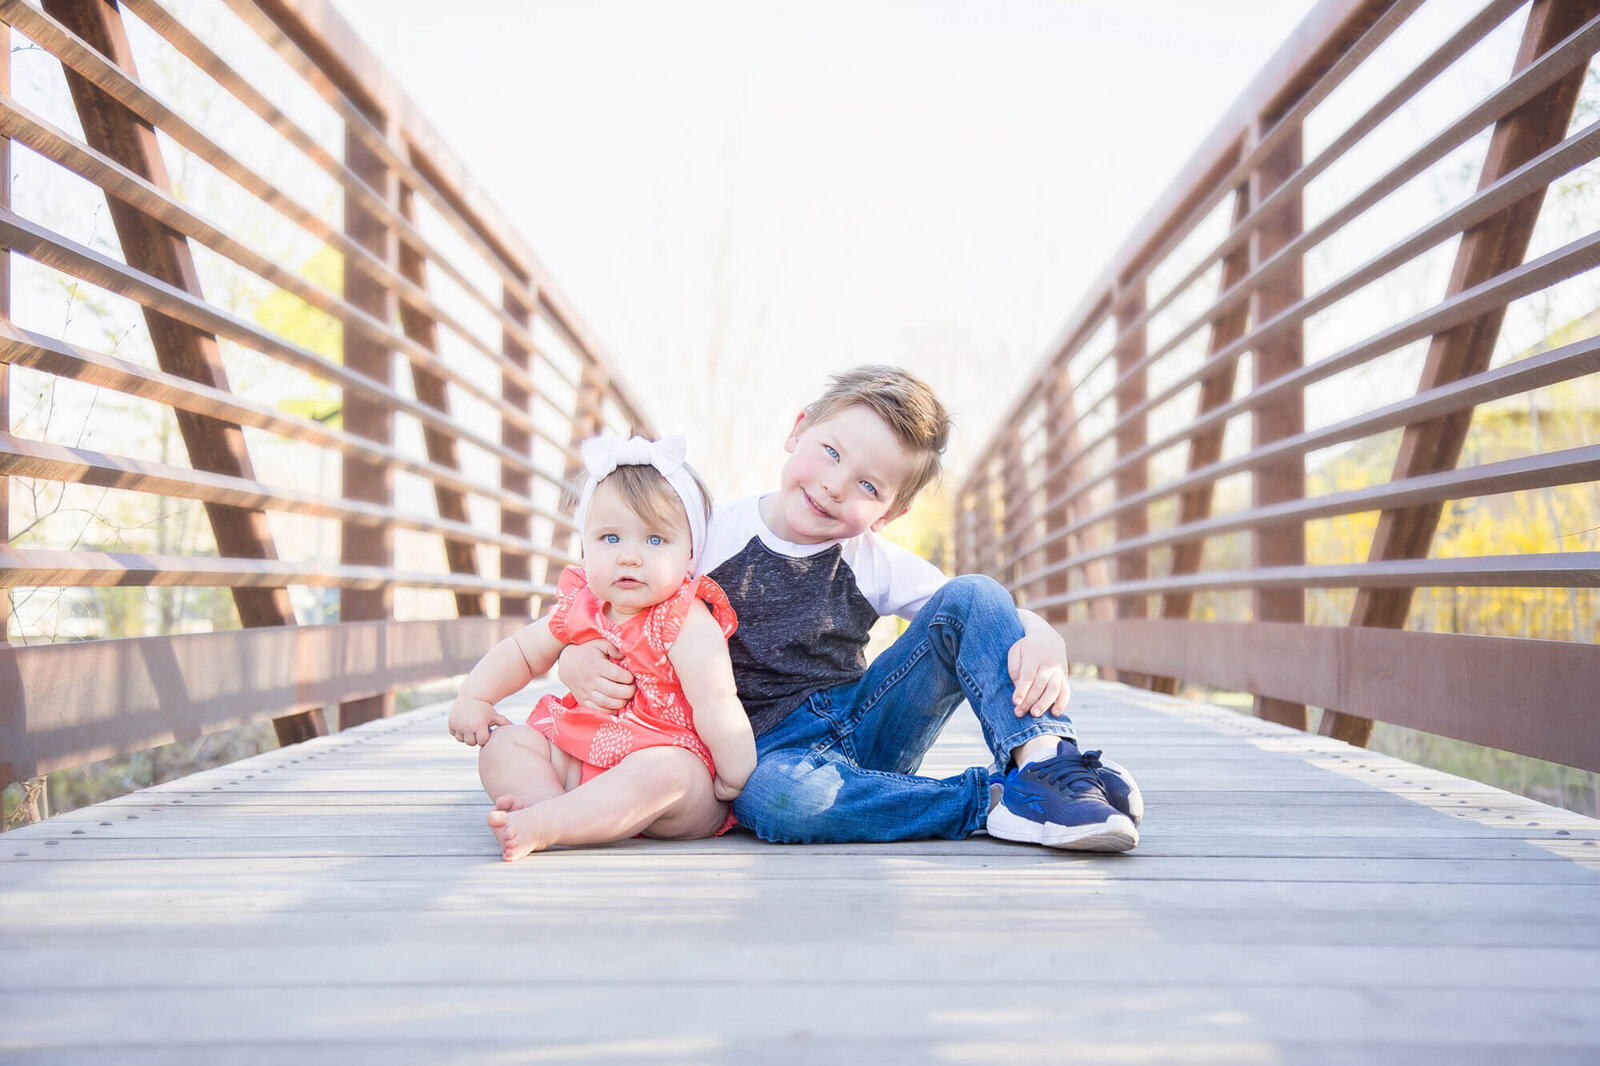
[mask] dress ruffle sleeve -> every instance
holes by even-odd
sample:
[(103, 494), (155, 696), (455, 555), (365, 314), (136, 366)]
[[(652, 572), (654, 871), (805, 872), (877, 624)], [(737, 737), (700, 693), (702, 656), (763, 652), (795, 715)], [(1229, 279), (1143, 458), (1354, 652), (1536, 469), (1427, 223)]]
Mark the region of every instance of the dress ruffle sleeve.
[(578, 643), (568, 624), (568, 616), (580, 594), (587, 588), (586, 574), (581, 567), (567, 566), (563, 570), (558, 580), (558, 601), (550, 616), (549, 628), (552, 636), (564, 644)]
[(716, 583), (709, 578), (702, 577), (698, 580), (687, 578), (675, 595), (652, 610), (648, 624), (649, 644), (663, 654), (672, 647), (680, 635), (684, 620), (690, 611), (697, 609), (697, 602), (705, 602), (726, 636), (736, 629), (735, 615), (726, 595)]
[(695, 597), (709, 606), (715, 619), (723, 631), (725, 637), (733, 635), (737, 628), (737, 617), (726, 594), (714, 580), (707, 576), (702, 576), (698, 581), (695, 590)]

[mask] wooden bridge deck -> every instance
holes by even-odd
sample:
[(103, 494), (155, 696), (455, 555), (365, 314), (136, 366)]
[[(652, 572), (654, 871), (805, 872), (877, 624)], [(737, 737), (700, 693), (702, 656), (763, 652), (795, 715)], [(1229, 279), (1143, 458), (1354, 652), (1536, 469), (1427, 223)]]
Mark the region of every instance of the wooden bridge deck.
[[(1227, 712), (1109, 684), (1081, 683), (1073, 712), (1085, 739), (1135, 770), (1151, 805), (1140, 849), (1127, 856), (1081, 856), (979, 839), (891, 846), (771, 847), (746, 834), (696, 843), (641, 842), (499, 862), (468, 752), (447, 738), (438, 706), (173, 782), (0, 837), (0, 1059), (19, 1062), (232, 1063), (797, 1062), (1591, 1063), (1600, 1059), (1600, 823), (1464, 780)], [(985, 760), (971, 728), (952, 727), (925, 767), (936, 774)]]

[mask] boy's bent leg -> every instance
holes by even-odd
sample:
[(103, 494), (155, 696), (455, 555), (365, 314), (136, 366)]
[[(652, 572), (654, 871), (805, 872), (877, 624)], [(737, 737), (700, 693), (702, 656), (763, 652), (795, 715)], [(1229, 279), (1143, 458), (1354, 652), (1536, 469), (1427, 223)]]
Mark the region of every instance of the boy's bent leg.
[(1006, 775), (999, 803), (984, 822), (991, 835), (1070, 849), (1124, 851), (1137, 845), (1136, 816), (1111, 802), (1099, 776), (1098, 752), (1080, 753), (1071, 721), (1062, 715), (1017, 716), (1008, 660), (1010, 649), (1024, 634), (1010, 594), (990, 578), (972, 575), (950, 580), (922, 609), (908, 629), (848, 692), (837, 689), (825, 694), (837, 702), (828, 712), (844, 724), (845, 742), (861, 765), (901, 771), (914, 769), (963, 695), (976, 714), (998, 770), (1004, 771), (1019, 748), (1046, 748), (1048, 757)]
[(1046, 736), (1074, 739), (1074, 728), (1067, 716), (1016, 716), (1008, 659), (1009, 650), (1024, 634), (1011, 595), (993, 579), (976, 574), (952, 578), (928, 601), (893, 646), (878, 656), (857, 684), (830, 692), (836, 703), (829, 711), (847, 732), (849, 745), (860, 766), (901, 773), (914, 771), (963, 697), (971, 706), (999, 769), (1004, 769), (1013, 751), (1027, 741)]

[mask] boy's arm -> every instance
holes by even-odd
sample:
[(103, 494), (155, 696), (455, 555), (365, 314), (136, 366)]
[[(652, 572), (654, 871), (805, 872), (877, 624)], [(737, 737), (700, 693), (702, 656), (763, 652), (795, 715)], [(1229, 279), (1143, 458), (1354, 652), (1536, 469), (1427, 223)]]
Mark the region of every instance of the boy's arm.
[(725, 637), (709, 610), (690, 609), (679, 635), (668, 653), (694, 717), (695, 730), (710, 750), (718, 772), (714, 788), (718, 800), (730, 800), (739, 794), (756, 764), (755, 743), (749, 720), (738, 697)]
[(1011, 646), (1008, 653), (1008, 670), (1014, 685), (1014, 713), (1019, 717), (1030, 715), (1037, 717), (1047, 712), (1057, 716), (1065, 712), (1070, 696), (1067, 655), (1064, 640), (1051, 624), (1030, 611), (1019, 609), (1018, 613), (1025, 635)]
[(449, 717), (449, 731), (453, 737), (469, 745), (487, 744), (491, 726), (508, 725), (511, 721), (495, 709), (496, 702), (520, 690), (535, 678), (549, 672), (563, 646), (551, 633), (548, 614), (499, 643), (477, 663), (462, 685)]
[(618, 712), (634, 697), (633, 674), (614, 660), (617, 650), (611, 643), (600, 638), (585, 643), (568, 645), (560, 653), (556, 666), (558, 679), (582, 706), (600, 710)]

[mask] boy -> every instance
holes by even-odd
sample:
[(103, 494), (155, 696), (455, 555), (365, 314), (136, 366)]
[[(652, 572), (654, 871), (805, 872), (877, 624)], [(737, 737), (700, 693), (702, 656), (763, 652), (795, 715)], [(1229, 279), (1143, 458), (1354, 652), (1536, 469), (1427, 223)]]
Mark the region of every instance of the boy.
[[(729, 644), (738, 690), (756, 736), (759, 763), (733, 806), (738, 821), (771, 842), (832, 842), (959, 838), (983, 828), (992, 836), (1078, 850), (1124, 851), (1136, 846), (1143, 800), (1126, 772), (1078, 749), (1065, 709), (1069, 696), (1065, 642), (1043, 618), (1017, 609), (1004, 589), (986, 576), (946, 577), (930, 563), (878, 536), (937, 475), (950, 428), (947, 412), (924, 383), (896, 367), (866, 366), (842, 374), (795, 419), (777, 492), (717, 507), (698, 568), (725, 589), (739, 620)], [(923, 756), (963, 697), (972, 705), (1003, 775), (978, 768), (942, 781), (914, 775)], [(632, 677), (592, 643), (563, 652), (559, 677), (583, 704), (617, 710), (632, 693)], [(891, 612), (911, 621), (893, 646), (866, 667), (864, 649), (872, 623)]]

